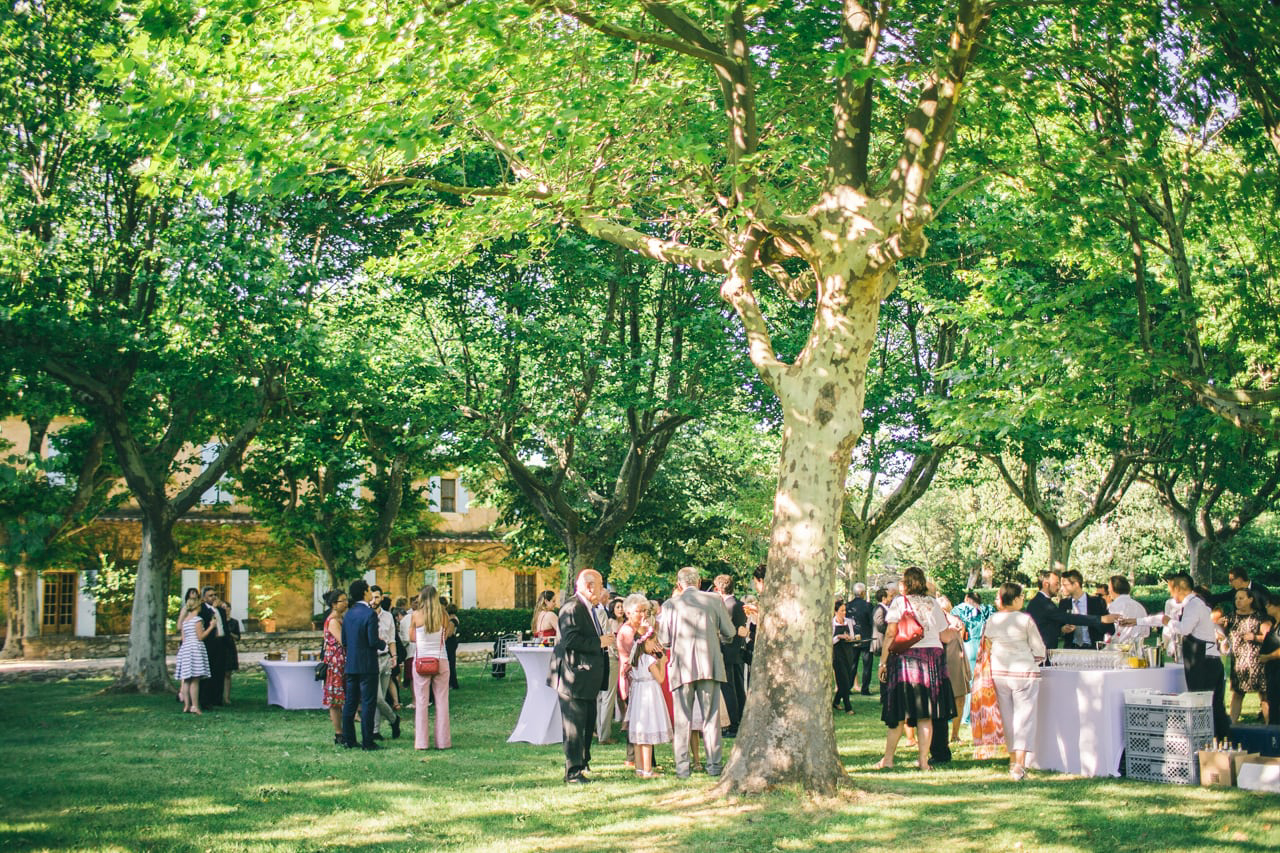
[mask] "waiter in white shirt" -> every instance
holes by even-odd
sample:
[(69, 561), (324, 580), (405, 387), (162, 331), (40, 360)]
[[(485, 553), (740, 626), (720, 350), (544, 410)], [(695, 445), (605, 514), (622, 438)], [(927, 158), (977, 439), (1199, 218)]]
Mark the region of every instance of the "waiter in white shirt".
[[(1131, 586), (1126, 576), (1114, 575), (1109, 578), (1107, 600), (1108, 612), (1119, 616), (1123, 619), (1141, 620), (1147, 617), (1146, 609), (1130, 596)], [(1148, 637), (1151, 628), (1138, 624), (1125, 628), (1118, 628), (1109, 639), (1109, 643), (1140, 643)]]
[(1187, 572), (1176, 572), (1166, 578), (1172, 600), (1180, 607), (1172, 618), (1167, 614), (1149, 616), (1139, 620), (1122, 620), (1116, 624), (1123, 626), (1141, 625), (1153, 627), (1164, 624), (1167, 631), (1175, 631), (1181, 638), (1181, 649), (1188, 690), (1193, 692), (1212, 691), (1215, 738), (1225, 738), (1230, 732), (1230, 719), (1225, 711), (1224, 696), (1224, 672), (1210, 607), (1203, 599), (1193, 593), (1193, 580)]

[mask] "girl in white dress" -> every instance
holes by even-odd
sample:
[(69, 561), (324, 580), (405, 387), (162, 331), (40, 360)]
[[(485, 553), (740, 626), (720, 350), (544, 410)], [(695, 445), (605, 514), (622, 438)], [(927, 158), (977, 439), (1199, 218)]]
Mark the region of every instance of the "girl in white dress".
[(211, 621), (207, 627), (203, 626), (198, 614), (200, 603), (199, 598), (188, 595), (178, 619), (178, 628), (182, 636), (182, 643), (178, 651), (175, 666), (175, 677), (181, 682), (179, 697), (183, 703), (183, 711), (198, 714), (202, 713), (199, 706), (199, 681), (211, 675), (206, 649), (203, 640), (216, 628), (216, 621)]
[(671, 742), (672, 729), (661, 687), (666, 678), (666, 655), (657, 639), (649, 632), (641, 642), (637, 642), (633, 654), (634, 663), (631, 672), (630, 697), (628, 708), (628, 737), (636, 747), (637, 777), (650, 779), (656, 775), (653, 769), (653, 744)]

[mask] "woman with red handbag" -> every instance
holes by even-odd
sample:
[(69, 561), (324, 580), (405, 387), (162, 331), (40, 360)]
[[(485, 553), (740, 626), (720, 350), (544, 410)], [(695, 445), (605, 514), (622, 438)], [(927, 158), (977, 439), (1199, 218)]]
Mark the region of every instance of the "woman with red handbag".
[(897, 744), (903, 733), (903, 723), (918, 727), (918, 765), (921, 770), (929, 770), (929, 751), (934, 725), (945, 725), (956, 713), (954, 694), (947, 674), (944, 645), (954, 635), (941, 608), (928, 594), (924, 572), (916, 566), (904, 571), (903, 582), (904, 595), (896, 597), (888, 608), (880, 668), (882, 719), (888, 728), (885, 753), (876, 768), (892, 768)]
[(449, 709), (449, 683), (450, 673), (445, 642), (454, 629), (434, 586), (428, 585), (421, 588), (411, 622), (411, 635), (414, 639), (413, 676), (415, 703), (415, 749), (422, 750), (428, 749), (428, 726), (430, 697), (434, 696), (436, 715), (434, 730), (434, 742), (437, 749), (451, 748)]

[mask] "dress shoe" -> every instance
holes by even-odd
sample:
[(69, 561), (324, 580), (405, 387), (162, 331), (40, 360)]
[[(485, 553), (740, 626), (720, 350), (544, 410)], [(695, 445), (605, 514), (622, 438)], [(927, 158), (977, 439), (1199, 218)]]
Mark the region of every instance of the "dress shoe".
[(334, 734), (334, 744), (336, 745), (343, 746), (347, 744), (344, 738), (341, 734)]
[(379, 732), (374, 732), (371, 738), (375, 741), (380, 741), (385, 739), (383, 735)]
[(362, 745), (362, 749), (366, 751), (372, 751), (382, 749), (375, 741)]
[(401, 735), (401, 719), (397, 716), (391, 723), (392, 739), (398, 739)]
[(588, 784), (592, 782), (591, 779), (583, 775), (576, 775), (565, 778), (565, 784)]
[(860, 691), (860, 695), (865, 696), (870, 696), (871, 694), (870, 690), (866, 690), (862, 690)]
[(726, 728), (722, 730), (721, 734), (723, 738), (736, 738), (738, 733), (736, 728)]

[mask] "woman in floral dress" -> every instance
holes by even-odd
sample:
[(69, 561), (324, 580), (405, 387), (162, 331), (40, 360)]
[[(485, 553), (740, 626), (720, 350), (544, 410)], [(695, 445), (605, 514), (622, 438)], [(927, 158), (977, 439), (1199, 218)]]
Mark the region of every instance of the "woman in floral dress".
[(325, 623), (323, 632), (324, 640), (323, 659), (327, 666), (326, 675), (323, 688), (323, 705), (328, 708), (334, 731), (334, 743), (338, 745), (346, 744), (342, 733), (342, 712), (345, 699), (345, 649), (342, 644), (342, 627), (343, 617), (348, 608), (348, 596), (339, 589), (332, 592), (332, 610)]
[(1230, 710), (1231, 723), (1235, 724), (1239, 719), (1245, 694), (1252, 692), (1259, 692), (1264, 720), (1268, 710), (1265, 689), (1264, 663), (1259, 660), (1259, 650), (1265, 634), (1261, 624), (1266, 618), (1262, 596), (1256, 590), (1240, 589), (1235, 592), (1235, 612), (1226, 619), (1226, 631), (1232, 657), (1230, 676), (1231, 697)]

